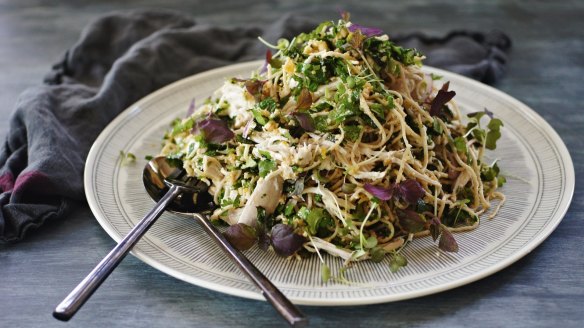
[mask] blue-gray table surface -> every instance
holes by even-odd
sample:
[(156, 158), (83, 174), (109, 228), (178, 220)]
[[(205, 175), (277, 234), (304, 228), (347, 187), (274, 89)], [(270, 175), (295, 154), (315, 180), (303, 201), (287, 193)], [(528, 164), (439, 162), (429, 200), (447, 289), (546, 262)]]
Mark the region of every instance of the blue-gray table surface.
[[(4, 136), (9, 126), (9, 116), (20, 93), (28, 87), (39, 84), (47, 71), (77, 39), (83, 26), (102, 13), (118, 9), (143, 8), (169, 8), (191, 13), (199, 22), (228, 26), (268, 23), (290, 10), (320, 19), (334, 19), (339, 8), (348, 9), (357, 20), (393, 31), (407, 32), (416, 30), (438, 35), (454, 29), (501, 30), (509, 34), (514, 42), (507, 75), (494, 86), (525, 103), (548, 121), (559, 134), (570, 151), (576, 170), (576, 191), (570, 208), (556, 231), (541, 245), (522, 259), (502, 271), (474, 283), (434, 295), (394, 303), (348, 307), (302, 307), (314, 327), (335, 326), (485, 327), (582, 327), (584, 322), (584, 193), (582, 188), (584, 169), (584, 103), (582, 78), (584, 74), (584, 1), (450, 1), (433, 2), (426, 0), (402, 1), (362, 1), (356, 4), (344, 3), (330, 4), (324, 1), (227, 1), (145, 0), (139, 1), (1, 0), (0, 8), (0, 135)], [(280, 326), (285, 325), (267, 303), (232, 297), (182, 282), (154, 269), (131, 256), (126, 259), (73, 319), (66, 324), (51, 318), (52, 309), (93, 267), (114, 246), (114, 242), (99, 225), (87, 206), (82, 206), (66, 219), (48, 224), (20, 243), (0, 246), (0, 327), (209, 327)]]

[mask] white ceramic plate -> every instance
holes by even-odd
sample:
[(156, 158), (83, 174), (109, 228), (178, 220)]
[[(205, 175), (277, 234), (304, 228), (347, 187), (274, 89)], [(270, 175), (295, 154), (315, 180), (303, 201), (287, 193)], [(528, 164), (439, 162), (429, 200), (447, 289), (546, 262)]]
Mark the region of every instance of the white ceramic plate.
[[(527, 254), (543, 241), (557, 226), (566, 212), (573, 194), (575, 182), (573, 163), (565, 146), (555, 131), (534, 111), (508, 95), (473, 80), (438, 69), (425, 68), (429, 72), (444, 76), (444, 81), (451, 81), (451, 88), (457, 92), (455, 99), (465, 113), (487, 108), (504, 121), (503, 136), (494, 152), (488, 155), (497, 160), (508, 182), (502, 190), (508, 197), (498, 216), (491, 220), (483, 218), (477, 230), (455, 235), (461, 250), (455, 254), (439, 252), (431, 238), (417, 239), (403, 251), (410, 262), (397, 273), (390, 273), (388, 259), (381, 263), (358, 263), (345, 274), (355, 284), (321, 283), (320, 266), (316, 257), (304, 261), (287, 260), (255, 248), (245, 252), (249, 259), (295, 303), (313, 305), (347, 305), (379, 303), (406, 299), (439, 292), (472, 282), (501, 270)], [(193, 97), (199, 105), (226, 79), (234, 76), (249, 77), (249, 73), (260, 66), (262, 62), (251, 62), (216, 69), (178, 81), (142, 99), (119, 115), (101, 134), (90, 151), (85, 168), (85, 188), (89, 204), (98, 221), (114, 240), (119, 241), (154, 204), (143, 189), (141, 177), (146, 155), (157, 155), (163, 134), (173, 119), (184, 116)], [(163, 215), (133, 250), (134, 255), (149, 265), (170, 275), (196, 285), (232, 295), (262, 300), (262, 295), (237, 269), (194, 221), (168, 214)], [(135, 153), (138, 159), (134, 165), (120, 166), (120, 150)], [(326, 260), (335, 275), (342, 266), (342, 260), (328, 256)]]

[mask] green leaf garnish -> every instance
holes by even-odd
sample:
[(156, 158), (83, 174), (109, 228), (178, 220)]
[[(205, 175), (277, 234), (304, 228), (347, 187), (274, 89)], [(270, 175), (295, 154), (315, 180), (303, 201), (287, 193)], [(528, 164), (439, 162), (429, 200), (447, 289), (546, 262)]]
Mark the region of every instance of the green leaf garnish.
[(488, 125), (489, 131), (486, 135), (485, 147), (488, 149), (493, 150), (496, 148), (496, 141), (501, 137), (500, 128), (502, 125), (503, 127), (503, 122), (499, 119), (495, 118), (491, 119), (491, 120)]
[(276, 164), (275, 161), (271, 160), (262, 160), (258, 163), (259, 175), (260, 177), (264, 177), (276, 168)]
[(353, 141), (357, 140), (361, 132), (362, 128), (359, 126), (344, 126), (343, 129), (345, 134), (345, 138), (348, 140)]
[(454, 139), (454, 144), (457, 151), (462, 153), (466, 153), (467, 149), (466, 144), (466, 139), (463, 137), (458, 137)]
[(125, 152), (120, 150), (120, 154), (121, 164), (123, 166), (135, 163), (136, 159), (136, 157), (133, 153), (129, 152), (125, 153)]
[(407, 259), (402, 255), (398, 253), (394, 253), (390, 262), (390, 270), (392, 273), (396, 273), (399, 269), (406, 266), (407, 264)]
[(330, 268), (325, 263), (321, 263), (321, 276), (323, 283), (327, 283), (329, 280), (331, 276)]
[(267, 120), (266, 119), (261, 113), (261, 112), (255, 109), (251, 109), (252, 114), (257, 123), (263, 126), (267, 124)]

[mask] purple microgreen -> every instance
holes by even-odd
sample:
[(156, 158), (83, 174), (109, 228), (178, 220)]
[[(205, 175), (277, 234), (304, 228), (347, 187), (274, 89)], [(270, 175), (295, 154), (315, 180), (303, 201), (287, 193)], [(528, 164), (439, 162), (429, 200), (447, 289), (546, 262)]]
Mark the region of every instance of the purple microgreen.
[(258, 247), (262, 250), (266, 252), (271, 244), (270, 236), (266, 233), (266, 230), (262, 227), (258, 226), (258, 234), (257, 232), (258, 238)]
[(436, 217), (432, 217), (431, 221), (430, 219), (430, 223), (429, 230), (431, 235), (434, 241), (435, 241), (439, 238), (440, 234), (440, 222), (438, 218)]
[(419, 182), (413, 179), (407, 179), (398, 184), (395, 188), (396, 188), (399, 196), (403, 199), (410, 204), (414, 204), (425, 195), (425, 191)]
[(401, 227), (409, 233), (415, 233), (419, 232), (423, 230), (426, 222), (425, 221), (420, 214), (415, 211), (411, 209), (407, 209), (401, 210), (397, 209), (397, 214), (399, 221)]
[(290, 256), (297, 252), (302, 246), (306, 242), (306, 238), (298, 234), (294, 233), (294, 230), (291, 226), (283, 224), (276, 224), (271, 231), (271, 243), (276, 253), (281, 256), (286, 257)]
[(191, 101), (187, 111), (186, 116), (187, 118), (193, 115), (196, 106), (195, 104), (195, 100), (194, 97)]
[(495, 114), (486, 108), (484, 108), (484, 112), (488, 117), (489, 115), (489, 118), (493, 119), (494, 115)]
[(357, 24), (352, 23), (348, 28), (349, 32), (354, 32), (358, 30), (364, 35), (368, 37), (378, 36), (383, 34), (383, 30), (379, 28), (362, 26)]
[(310, 132), (314, 132), (315, 130), (315, 126), (314, 121), (311, 115), (307, 113), (303, 113), (297, 112), (292, 115), (295, 117), (299, 124), (305, 131)]
[(241, 251), (246, 250), (250, 248), (256, 243), (257, 237), (255, 229), (245, 224), (241, 223), (236, 224), (228, 227), (224, 234), (227, 240), (236, 248)]
[(372, 185), (368, 183), (364, 184), (364, 189), (368, 192), (375, 197), (376, 197), (381, 200), (386, 201), (392, 198), (393, 196), (393, 188), (387, 188), (379, 186)]
[(338, 11), (340, 16), (341, 17), (343, 21), (348, 22), (350, 19), (350, 13), (348, 11), (339, 9)]
[(226, 122), (220, 119), (214, 119), (208, 118), (203, 120), (196, 123), (192, 130), (192, 134), (197, 134), (202, 133), (204, 138), (206, 142), (214, 144), (219, 144), (230, 140), (234, 138), (235, 134), (230, 130)]
[(360, 29), (357, 29), (349, 35), (348, 42), (354, 49), (360, 50), (362, 46), (363, 42), (365, 38)]
[(260, 71), (260, 74), (263, 74), (267, 72), (267, 67), (270, 62), (271, 62), (272, 58), (272, 54), (269, 48), (266, 50), (265, 61)]
[(306, 110), (310, 108), (313, 102), (312, 96), (309, 90), (305, 88), (303, 88), (298, 96), (297, 101), (297, 109), (302, 110)]
[(457, 243), (454, 238), (452, 234), (447, 228), (446, 226), (442, 225), (441, 226), (441, 234), (439, 242), (439, 245), (438, 245), (440, 249), (446, 252), (458, 252), (459, 248)]
[(431, 104), (430, 115), (433, 116), (438, 116), (442, 115), (442, 110), (446, 103), (450, 101), (456, 94), (454, 91), (448, 91), (449, 83), (450, 82), (446, 82), (438, 92), (436, 96), (433, 100)]
[(246, 80), (244, 84), (245, 87), (248, 92), (253, 96), (257, 96), (260, 92), (261, 91), (263, 86), (266, 81), (261, 81), (256, 79), (252, 79), (250, 80)]

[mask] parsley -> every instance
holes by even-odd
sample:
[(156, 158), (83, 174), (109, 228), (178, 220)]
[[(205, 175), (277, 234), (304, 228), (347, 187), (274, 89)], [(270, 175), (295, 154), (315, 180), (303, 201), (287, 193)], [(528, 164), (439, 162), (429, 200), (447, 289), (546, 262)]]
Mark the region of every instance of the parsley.
[(352, 142), (356, 141), (360, 134), (362, 129), (360, 126), (344, 126), (343, 128), (345, 135), (345, 137), (347, 140), (354, 141)]
[(307, 223), (308, 231), (311, 235), (317, 235), (319, 228), (325, 228), (329, 226), (334, 226), (334, 223), (331, 218), (328, 212), (321, 208), (315, 208), (309, 209), (303, 206), (298, 212), (298, 217)]
[(263, 110), (267, 110), (270, 112), (274, 112), (277, 107), (277, 103), (276, 102), (273, 98), (269, 97), (259, 102), (258, 107)]
[(193, 118), (189, 118), (185, 120), (175, 120), (172, 132), (172, 136), (188, 131), (192, 129), (194, 125), (194, 121)]
[(271, 160), (263, 160), (258, 163), (259, 172), (259, 176), (261, 177), (265, 177), (266, 176), (277, 167), (275, 161)]

